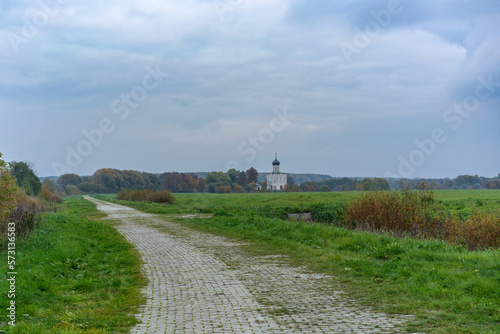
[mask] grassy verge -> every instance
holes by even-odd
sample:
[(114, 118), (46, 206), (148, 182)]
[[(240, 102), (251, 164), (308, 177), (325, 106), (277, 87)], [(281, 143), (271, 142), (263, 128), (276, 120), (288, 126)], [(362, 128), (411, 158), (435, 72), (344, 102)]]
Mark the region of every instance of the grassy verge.
[[(66, 209), (57, 213), (43, 214), (41, 222), (27, 239), (19, 242), (16, 246), (16, 326), (12, 327), (3, 322), (0, 326), (0, 333), (127, 333), (136, 322), (134, 315), (142, 300), (139, 288), (146, 282), (140, 271), (140, 261), (137, 253), (111, 225), (94, 220), (102, 217), (93, 204), (79, 197), (74, 197), (63, 202)], [(6, 316), (9, 300), (7, 296), (8, 286), (2, 284), (0, 290), (0, 308)], [(7, 253), (1, 252), (3, 259), (0, 263), (0, 280), (6, 283), (7, 263)]]
[[(234, 238), (253, 242), (247, 247), (250, 252), (289, 254), (297, 265), (305, 265), (314, 270), (336, 276), (346, 287), (359, 300), (387, 312), (417, 315), (417, 319), (407, 331), (426, 331), (434, 333), (499, 333), (500, 323), (500, 250), (472, 252), (461, 246), (448, 245), (441, 241), (427, 241), (408, 238), (404, 239), (384, 235), (353, 231), (322, 224), (300, 223), (262, 216), (257, 209), (272, 204), (273, 207), (293, 205), (311, 205), (302, 197), (299, 203), (295, 194), (284, 194), (283, 198), (279, 198), (280, 194), (245, 194), (229, 196), (213, 195), (207, 196), (194, 194), (178, 196), (176, 204), (169, 206), (162, 206), (158, 204), (119, 202), (148, 212), (157, 213), (215, 212), (213, 219), (189, 219), (182, 222), (194, 228)], [(324, 196), (319, 203), (338, 202), (338, 198), (328, 198)], [(490, 206), (500, 197), (496, 196), (485, 201)], [(466, 199), (475, 204), (474, 199)], [(245, 204), (248, 209), (244, 213)]]

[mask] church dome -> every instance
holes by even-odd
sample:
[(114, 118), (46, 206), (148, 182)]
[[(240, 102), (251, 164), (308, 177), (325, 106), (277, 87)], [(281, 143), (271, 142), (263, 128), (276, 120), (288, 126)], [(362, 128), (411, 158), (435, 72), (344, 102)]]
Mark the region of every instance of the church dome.
[(277, 158), (277, 153), (275, 156), (275, 159), (272, 163), (273, 166), (279, 166), (280, 164), (280, 163)]

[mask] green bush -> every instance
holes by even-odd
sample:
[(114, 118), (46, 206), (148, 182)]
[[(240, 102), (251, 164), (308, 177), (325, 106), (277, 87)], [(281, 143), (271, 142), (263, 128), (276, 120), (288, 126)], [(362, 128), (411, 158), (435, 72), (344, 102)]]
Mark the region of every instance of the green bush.
[(339, 225), (343, 223), (344, 219), (344, 215), (345, 207), (343, 203), (337, 203), (333, 205), (323, 204), (316, 204), (311, 206), (311, 210), (312, 216), (314, 221), (325, 223)]

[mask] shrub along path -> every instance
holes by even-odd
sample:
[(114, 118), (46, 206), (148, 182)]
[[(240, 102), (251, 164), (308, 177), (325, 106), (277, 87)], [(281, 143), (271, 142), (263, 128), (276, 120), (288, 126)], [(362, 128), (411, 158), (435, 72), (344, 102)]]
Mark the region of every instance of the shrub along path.
[(295, 268), (288, 265), (285, 256), (255, 256), (243, 251), (239, 244), (218, 236), (198, 232), (177, 223), (168, 222), (160, 216), (143, 213), (133, 209), (85, 196), (86, 199), (96, 204), (99, 209), (118, 222), (116, 228), (138, 249), (144, 262), (144, 271), (150, 282), (144, 290), (147, 300), (137, 317), (143, 322), (132, 329), (132, 333), (330, 333), (391, 333), (404, 332), (404, 325), (413, 320), (413, 316), (397, 316), (378, 313), (365, 306), (360, 306), (337, 286), (333, 277), (312, 273), (303, 268)]

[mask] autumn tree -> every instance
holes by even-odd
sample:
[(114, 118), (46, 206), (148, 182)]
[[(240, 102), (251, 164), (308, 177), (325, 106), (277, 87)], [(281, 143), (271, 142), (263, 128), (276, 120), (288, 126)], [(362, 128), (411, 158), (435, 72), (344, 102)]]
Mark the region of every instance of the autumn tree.
[(247, 184), (253, 183), (257, 183), (258, 181), (258, 173), (256, 169), (252, 167), (246, 171), (246, 178)]
[(500, 189), (500, 179), (495, 179), (493, 180), (486, 185), (487, 189)]
[(234, 192), (237, 193), (243, 193), (245, 192), (243, 187), (240, 185), (238, 184), (234, 186)]
[(44, 186), (45, 186), (49, 188), (51, 192), (56, 193), (58, 190), (58, 188), (55, 181), (51, 179), (47, 178), (45, 178), (42, 182), (42, 190)]
[[(64, 189), (65, 193), (68, 195), (78, 195), (82, 193), (82, 191), (77, 187), (79, 186), (71, 185), (67, 185)], [(92, 184), (87, 182), (86, 182), (86, 184)]]
[(184, 192), (184, 189), (188, 187), (185, 183), (185, 179), (181, 173), (175, 172), (171, 173), (165, 173), (163, 188), (173, 193), (179, 193)]
[(14, 193), (15, 193), (17, 189), (15, 180), (10, 173), (10, 172), (5, 161), (1, 159), (3, 153), (0, 153), (0, 222), (4, 222), (10, 214), (15, 205)]
[(141, 173), (137, 171), (127, 170), (123, 170), (125, 171), (119, 171), (123, 176), (123, 185), (120, 190), (125, 188), (139, 190), (147, 189), (150, 187), (149, 182), (146, 181)]
[(202, 193), (206, 191), (206, 183), (204, 178), (199, 178), (198, 181), (197, 192)]
[[(172, 173), (166, 173), (163, 187), (171, 192), (176, 193), (186, 193), (203, 192), (205, 187), (205, 183), (203, 179), (200, 180), (195, 174), (187, 174), (174, 172)], [(202, 186), (200, 188), (200, 182), (202, 182)]]
[(247, 184), (247, 180), (246, 173), (243, 171), (241, 171), (238, 175), (236, 179), (236, 183), (242, 187), (245, 187)]
[(51, 181), (51, 180), (45, 179), (43, 183), (42, 184), (42, 189), (40, 193), (39, 197), (49, 202), (58, 202), (58, 203), (63, 201), (62, 197), (58, 195), (55, 191), (55, 184), (53, 181), (51, 182), (44, 182), (47, 181)]
[(228, 174), (223, 172), (210, 172), (207, 176), (206, 180), (205, 181), (207, 186), (207, 190), (210, 192), (223, 192), (224, 188), (227, 186), (231, 186), (231, 180)]

